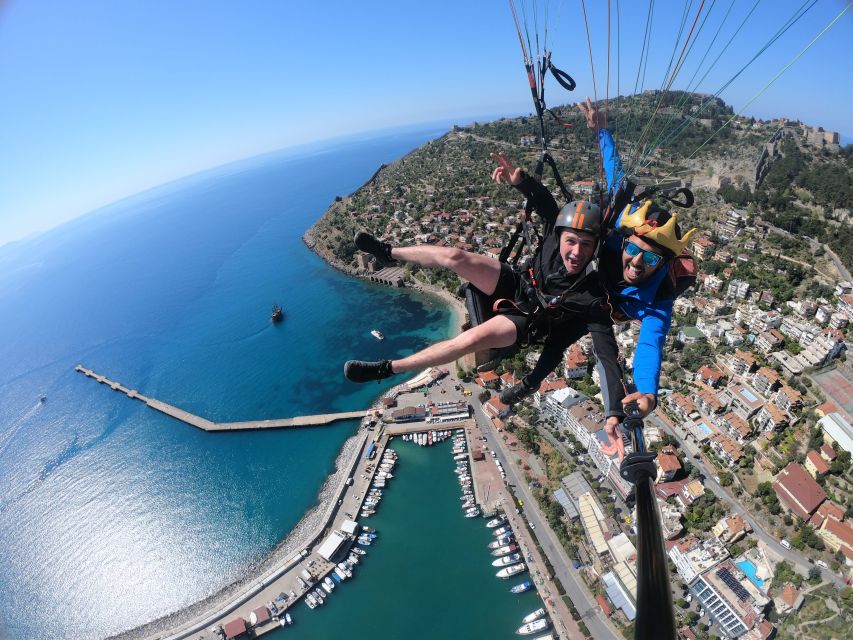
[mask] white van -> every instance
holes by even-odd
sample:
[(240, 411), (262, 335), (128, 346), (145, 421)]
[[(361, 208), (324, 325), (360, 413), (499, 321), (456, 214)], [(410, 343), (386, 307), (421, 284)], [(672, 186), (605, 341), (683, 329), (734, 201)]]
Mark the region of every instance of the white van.
[(828, 564), (825, 561), (821, 560), (817, 560), (815, 563), (816, 565), (825, 569), (829, 568)]
[(780, 541), (781, 546), (782, 546), (787, 549), (791, 549), (791, 547), (790, 543), (786, 540), (785, 541), (784, 539)]

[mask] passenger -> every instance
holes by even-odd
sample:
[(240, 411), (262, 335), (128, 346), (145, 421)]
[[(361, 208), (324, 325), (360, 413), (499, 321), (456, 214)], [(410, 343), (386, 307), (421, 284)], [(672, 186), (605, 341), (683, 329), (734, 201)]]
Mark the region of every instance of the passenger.
[(614, 320), (625, 319), (640, 320), (641, 326), (633, 362), (635, 392), (625, 396), (623, 403), (636, 402), (644, 417), (656, 407), (663, 346), (671, 324), (673, 303), (677, 294), (669, 277), (670, 266), (688, 245), (695, 229), (682, 234), (675, 214), (660, 207), (651, 201), (629, 202), (624, 193), (624, 173), (621, 160), (611, 133), (606, 127), (606, 115), (595, 108), (587, 97), (586, 104), (577, 104), (589, 128), (598, 133), (602, 159), (614, 213), (618, 213), (612, 229), (606, 229), (602, 244), (600, 267), (614, 312)]
[(606, 297), (593, 261), (600, 240), (601, 220), (599, 206), (584, 200), (571, 202), (560, 210), (550, 193), (544, 186), (515, 166), (503, 154), (491, 154), (497, 165), (491, 176), (495, 182), (512, 184), (528, 197), (544, 222), (542, 241), (530, 263), (532, 276), (490, 257), (453, 248), (428, 245), (393, 247), (365, 232), (359, 232), (355, 238), (356, 248), (375, 256), (381, 263), (408, 262), (424, 267), (447, 268), (491, 298), (500, 302), (495, 316), (451, 339), (436, 344), (405, 358), (372, 362), (349, 360), (344, 367), (345, 377), (357, 383), (387, 378), (394, 374), (450, 363), (467, 354), (488, 349), (522, 345), (538, 340), (543, 341), (543, 350), (533, 370), (517, 385), (501, 394), (502, 401), (510, 405), (535, 392), (542, 381), (562, 360), (565, 349), (588, 332), (592, 334), (597, 355), (604, 368), (602, 384), (613, 404), (607, 406), (607, 417), (613, 416), (613, 429), (622, 413), (620, 401), (624, 394), (621, 369), (617, 361), (618, 352), (605, 302)]

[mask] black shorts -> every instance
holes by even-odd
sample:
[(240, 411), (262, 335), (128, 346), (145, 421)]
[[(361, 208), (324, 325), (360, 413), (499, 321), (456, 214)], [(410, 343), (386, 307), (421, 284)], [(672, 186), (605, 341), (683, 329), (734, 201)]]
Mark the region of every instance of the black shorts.
[(495, 315), (501, 315), (511, 320), (516, 325), (516, 344), (526, 342), (529, 326), (529, 312), (532, 308), (528, 301), (526, 290), (526, 284), (522, 277), (521, 273), (506, 263), (501, 263), (499, 276), (495, 291), (491, 297), (493, 303), (498, 300), (505, 299), (513, 302), (518, 307), (505, 303)]

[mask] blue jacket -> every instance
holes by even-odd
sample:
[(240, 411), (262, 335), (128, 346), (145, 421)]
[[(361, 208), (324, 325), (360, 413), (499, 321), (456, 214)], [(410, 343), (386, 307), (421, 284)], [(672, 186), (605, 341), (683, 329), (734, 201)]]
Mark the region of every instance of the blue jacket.
[[(626, 285), (621, 279), (622, 234), (609, 234), (602, 246), (602, 263), (612, 265), (612, 277), (605, 277), (612, 304), (627, 317), (642, 321), (633, 364), (634, 380), (637, 390), (643, 393), (657, 394), (664, 342), (671, 325), (673, 298), (657, 299), (658, 289), (668, 274), (668, 265), (664, 265), (648, 280), (638, 287)], [(624, 179), (624, 172), (619, 154), (610, 131), (602, 128), (599, 132), (600, 149), (607, 180), (607, 188), (612, 198)], [(621, 211), (613, 227), (619, 229), (621, 221)]]

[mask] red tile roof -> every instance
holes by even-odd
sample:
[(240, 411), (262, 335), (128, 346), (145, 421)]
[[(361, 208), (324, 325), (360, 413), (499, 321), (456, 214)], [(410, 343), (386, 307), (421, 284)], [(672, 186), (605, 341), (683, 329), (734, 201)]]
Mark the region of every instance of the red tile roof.
[(658, 452), (657, 460), (658, 464), (664, 472), (673, 472), (681, 469), (680, 461), (676, 455), (662, 452)]
[(781, 503), (792, 512), (803, 520), (808, 520), (810, 516), (826, 498), (826, 494), (813, 478), (797, 463), (792, 462), (779, 473), (773, 483), (774, 489)]
[(543, 394), (560, 389), (567, 388), (568, 386), (565, 380), (561, 378), (557, 378), (556, 380), (550, 381), (546, 379), (540, 385), (538, 392), (541, 394)]
[(807, 458), (812, 464), (820, 475), (824, 475), (829, 472), (830, 467), (824, 459), (820, 455), (817, 451), (811, 449), (806, 455)]
[(225, 635), (227, 639), (235, 638), (247, 632), (245, 619), (241, 618), (237, 618), (225, 624), (223, 628)]
[(596, 596), (596, 600), (601, 608), (602, 612), (607, 616), (610, 616), (612, 612), (611, 608), (604, 597), (601, 595)]
[(800, 595), (800, 591), (795, 588), (791, 582), (786, 582), (781, 592), (777, 598), (789, 606), (789, 607), (793, 607)]
[(820, 452), (822, 456), (830, 461), (833, 461), (837, 458), (836, 453), (832, 447), (828, 444), (824, 443), (821, 447)]

